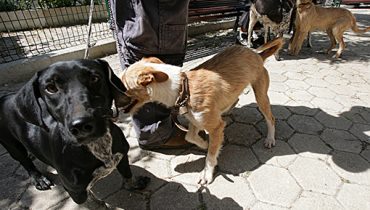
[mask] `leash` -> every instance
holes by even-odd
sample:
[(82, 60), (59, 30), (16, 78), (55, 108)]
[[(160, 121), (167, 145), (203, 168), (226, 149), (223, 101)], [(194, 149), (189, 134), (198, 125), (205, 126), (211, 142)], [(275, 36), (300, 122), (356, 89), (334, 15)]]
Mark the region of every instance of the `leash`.
[(94, 0), (91, 0), (90, 3), (89, 19), (88, 22), (88, 30), (86, 47), (84, 57), (84, 59), (87, 59), (89, 55), (89, 50), (91, 46), (90, 44), (90, 40), (92, 28), (92, 18), (94, 7)]
[(179, 121), (177, 117), (179, 115), (183, 115), (189, 112), (188, 111), (187, 105), (190, 98), (190, 93), (189, 88), (188, 79), (185, 73), (183, 71), (181, 74), (182, 81), (182, 85), (181, 88), (179, 92), (179, 96), (176, 100), (175, 104), (172, 110), (171, 111), (171, 116), (174, 123), (180, 130), (187, 132), (188, 130), (187, 128), (182, 125)]

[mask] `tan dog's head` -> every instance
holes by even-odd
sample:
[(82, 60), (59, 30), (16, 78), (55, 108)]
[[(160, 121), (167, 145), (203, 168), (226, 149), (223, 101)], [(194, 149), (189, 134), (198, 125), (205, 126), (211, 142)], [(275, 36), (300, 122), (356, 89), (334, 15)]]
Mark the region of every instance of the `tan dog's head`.
[(127, 89), (126, 94), (133, 99), (131, 104), (124, 109), (124, 113), (134, 113), (142, 106), (146, 103), (150, 101), (150, 92), (151, 90), (149, 86), (154, 83), (158, 83), (163, 82), (168, 80), (168, 75), (160, 71), (156, 71), (154, 68), (146, 64), (151, 63), (155, 63), (159, 64), (163, 63), (161, 60), (155, 57), (147, 57), (149, 58), (144, 58), (128, 67), (121, 77), (121, 80)]

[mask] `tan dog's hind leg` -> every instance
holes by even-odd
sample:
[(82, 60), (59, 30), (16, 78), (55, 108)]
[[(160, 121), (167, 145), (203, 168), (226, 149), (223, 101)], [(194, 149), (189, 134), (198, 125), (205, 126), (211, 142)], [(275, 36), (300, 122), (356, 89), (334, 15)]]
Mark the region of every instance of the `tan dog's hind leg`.
[(326, 31), (329, 37), (330, 41), (331, 42), (329, 47), (326, 52), (327, 54), (331, 54), (329, 53), (331, 52), (334, 47), (335, 49), (336, 44), (336, 40), (333, 34), (332, 28), (328, 28), (330, 29), (326, 29), (328, 30)]
[(201, 148), (206, 150), (208, 147), (208, 142), (204, 140), (198, 135), (199, 129), (191, 123), (189, 123), (189, 128), (187, 134), (186, 132), (185, 140), (196, 145)]
[(294, 32), (294, 35), (291, 43), (289, 47), (289, 53), (292, 55), (298, 55), (301, 49), (303, 43), (307, 34), (309, 33), (305, 32), (302, 32), (297, 30), (297, 31)]
[(270, 148), (275, 145), (275, 119), (271, 111), (271, 108), (268, 96), (267, 94), (269, 85), (269, 79), (268, 74), (266, 69), (264, 69), (263, 73), (259, 79), (253, 85), (252, 83), (252, 87), (254, 91), (257, 103), (260, 110), (264, 116), (267, 124), (268, 132), (267, 136), (265, 140), (265, 147)]
[(336, 40), (339, 44), (339, 47), (337, 52), (335, 56), (335, 58), (339, 58), (341, 55), (346, 46), (344, 42), (343, 36), (345, 29), (346, 31), (345, 23), (341, 24), (339, 24), (334, 27), (333, 30), (333, 34)]
[(224, 133), (225, 122), (222, 119), (220, 115), (218, 119), (214, 119), (214, 116), (212, 120), (212, 121), (217, 122), (216, 127), (209, 129), (205, 128), (209, 133), (209, 142), (208, 151), (206, 159), (205, 167), (201, 173), (200, 178), (198, 183), (202, 185), (210, 184), (213, 180), (213, 178), (214, 170), (217, 164), (217, 159), (219, 155), (222, 145), (223, 141)]

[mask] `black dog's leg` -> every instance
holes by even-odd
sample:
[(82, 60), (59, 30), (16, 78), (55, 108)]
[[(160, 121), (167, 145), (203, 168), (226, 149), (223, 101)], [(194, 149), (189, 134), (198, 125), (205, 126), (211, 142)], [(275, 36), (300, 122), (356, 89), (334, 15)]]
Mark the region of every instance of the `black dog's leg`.
[(128, 157), (126, 153), (122, 159), (118, 165), (117, 164), (117, 169), (121, 175), (122, 175), (123, 179), (122, 187), (129, 191), (136, 190), (141, 190), (145, 188), (148, 184), (150, 182), (150, 178), (149, 177), (141, 176), (133, 177), (132, 174), (129, 164)]
[(2, 144), (9, 153), (13, 159), (14, 159), (20, 162), (20, 163), (25, 169), (27, 171), (31, 178), (31, 183), (39, 190), (46, 190), (51, 189), (51, 186), (55, 185), (47, 178), (41, 174), (41, 172), (37, 169), (28, 155), (28, 153), (26, 149), (22, 144), (15, 140), (11, 140), (12, 144), (8, 144), (5, 142)]

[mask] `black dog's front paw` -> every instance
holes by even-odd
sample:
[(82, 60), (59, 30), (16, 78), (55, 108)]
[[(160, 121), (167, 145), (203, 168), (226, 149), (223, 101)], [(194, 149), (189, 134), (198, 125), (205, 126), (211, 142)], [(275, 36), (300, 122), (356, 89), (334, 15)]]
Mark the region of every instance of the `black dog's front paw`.
[(150, 178), (145, 176), (139, 176), (129, 179), (124, 179), (123, 188), (130, 191), (137, 190), (141, 190), (145, 188), (148, 184), (150, 182)]
[(54, 185), (52, 181), (51, 181), (46, 177), (41, 174), (37, 173), (31, 175), (31, 183), (37, 188), (35, 189), (42, 190), (48, 190), (52, 188), (50, 187)]

